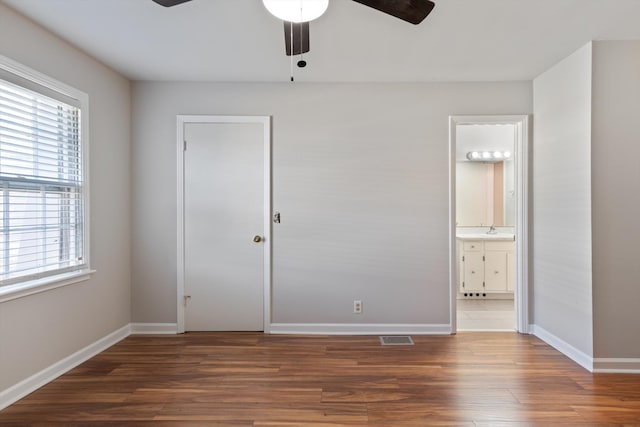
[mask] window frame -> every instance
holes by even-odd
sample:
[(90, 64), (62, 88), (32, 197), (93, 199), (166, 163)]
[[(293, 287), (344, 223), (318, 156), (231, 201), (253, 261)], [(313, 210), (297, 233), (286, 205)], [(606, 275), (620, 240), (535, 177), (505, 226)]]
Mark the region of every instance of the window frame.
[(87, 94), (0, 54), (0, 71), (4, 74), (9, 74), (26, 83), (25, 85), (18, 84), (26, 89), (40, 93), (44, 96), (49, 96), (53, 92), (72, 99), (78, 103), (81, 111), (80, 118), (80, 142), (82, 153), (83, 191), (83, 206), (84, 220), (83, 233), (84, 257), (85, 263), (70, 271), (65, 271), (55, 274), (44, 275), (41, 277), (27, 276), (22, 280), (13, 283), (0, 286), (0, 303), (88, 280), (95, 271), (91, 269), (90, 244), (90, 184), (89, 161), (89, 98)]

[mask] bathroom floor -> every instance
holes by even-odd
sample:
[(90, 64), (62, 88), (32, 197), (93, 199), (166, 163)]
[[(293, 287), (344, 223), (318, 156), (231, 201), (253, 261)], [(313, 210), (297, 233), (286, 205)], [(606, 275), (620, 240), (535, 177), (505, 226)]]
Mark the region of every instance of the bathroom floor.
[(514, 300), (508, 300), (480, 299), (475, 300), (471, 299), (459, 299), (457, 302), (457, 327), (458, 331), (471, 331), (475, 330), (488, 331), (496, 331), (515, 330), (515, 321)]

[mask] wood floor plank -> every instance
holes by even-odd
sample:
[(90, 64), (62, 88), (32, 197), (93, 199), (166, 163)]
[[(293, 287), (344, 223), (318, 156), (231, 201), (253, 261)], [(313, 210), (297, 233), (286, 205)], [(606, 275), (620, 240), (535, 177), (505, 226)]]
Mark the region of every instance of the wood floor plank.
[(640, 375), (591, 374), (535, 337), (510, 333), (460, 333), (454, 336), (414, 336), (414, 346), (381, 346), (377, 337), (263, 335), (259, 333), (189, 333), (169, 336), (131, 336), (0, 412), (0, 423), (3, 427), (32, 426), (119, 426), (198, 427), (203, 426), (256, 427), (283, 426), (296, 427), (379, 426), (404, 427), (427, 426), (455, 426), (640, 425)]

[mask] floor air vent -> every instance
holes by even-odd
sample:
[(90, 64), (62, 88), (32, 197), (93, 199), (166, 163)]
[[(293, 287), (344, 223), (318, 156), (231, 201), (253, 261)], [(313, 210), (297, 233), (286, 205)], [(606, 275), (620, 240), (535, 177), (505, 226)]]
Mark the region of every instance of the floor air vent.
[(409, 336), (379, 336), (381, 345), (414, 345), (413, 339)]

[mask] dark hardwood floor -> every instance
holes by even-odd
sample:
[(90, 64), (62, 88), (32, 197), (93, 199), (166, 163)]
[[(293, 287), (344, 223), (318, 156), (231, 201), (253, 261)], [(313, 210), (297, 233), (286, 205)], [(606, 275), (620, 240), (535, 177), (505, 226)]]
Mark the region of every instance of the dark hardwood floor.
[(460, 333), (455, 336), (414, 336), (415, 346), (381, 346), (376, 336), (343, 337), (266, 335), (255, 333), (191, 333), (177, 336), (131, 336), (18, 402), (0, 412), (1, 426), (328, 426), (394, 426), (640, 425), (640, 375), (591, 374), (535, 337), (509, 333)]

